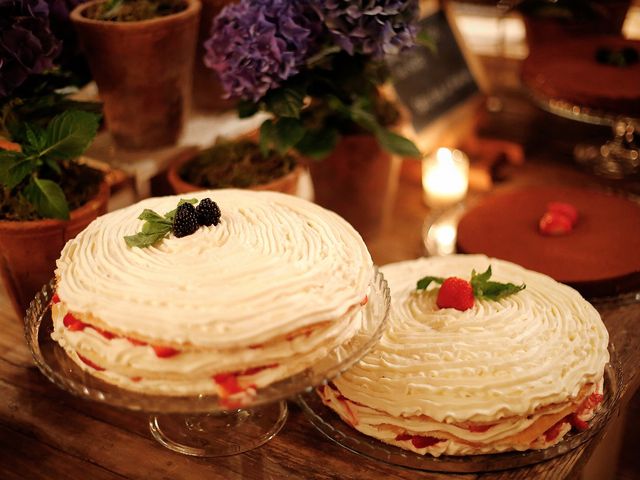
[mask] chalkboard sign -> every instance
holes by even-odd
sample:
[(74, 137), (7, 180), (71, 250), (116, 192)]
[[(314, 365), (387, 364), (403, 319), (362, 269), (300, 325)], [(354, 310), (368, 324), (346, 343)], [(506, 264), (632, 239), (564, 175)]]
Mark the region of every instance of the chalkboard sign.
[(393, 83), (399, 98), (411, 112), (415, 129), (419, 131), (451, 109), (475, 94), (479, 89), (452, 30), (442, 10), (420, 20), (420, 28), (427, 33), (428, 37), (435, 47), (433, 50), (421, 45), (390, 59)]

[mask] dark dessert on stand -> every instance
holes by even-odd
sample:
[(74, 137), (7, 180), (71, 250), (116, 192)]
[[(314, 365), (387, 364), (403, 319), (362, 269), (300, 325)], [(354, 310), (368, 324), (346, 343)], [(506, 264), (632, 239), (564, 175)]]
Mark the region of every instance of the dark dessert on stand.
[[(550, 186), (546, 187), (525, 187), (488, 196), (464, 215), (459, 222), (457, 236), (457, 250), (463, 253), (481, 253), (513, 262), (532, 270), (546, 274), (579, 290), (583, 295), (595, 297), (614, 295), (640, 288), (640, 205), (631, 199), (597, 190), (572, 187)], [(571, 212), (558, 212), (557, 205)], [(577, 218), (570, 218), (573, 211)]]
[(535, 47), (522, 65), (522, 80), (533, 92), (549, 99), (566, 101), (571, 104), (592, 109), (601, 112), (636, 117), (640, 116), (640, 62), (637, 57), (640, 50), (640, 41), (629, 40), (619, 36), (601, 35), (551, 42)]

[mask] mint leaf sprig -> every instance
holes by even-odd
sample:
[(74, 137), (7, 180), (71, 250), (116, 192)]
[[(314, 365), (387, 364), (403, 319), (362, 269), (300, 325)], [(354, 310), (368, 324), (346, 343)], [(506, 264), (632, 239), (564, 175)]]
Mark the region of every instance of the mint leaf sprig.
[[(153, 245), (167, 236), (172, 231), (174, 219), (177, 211), (177, 208), (166, 213), (162, 216), (150, 209), (145, 209), (137, 218), (145, 222), (142, 227), (141, 231), (133, 235), (124, 237), (126, 244), (130, 247), (134, 247), (145, 248)], [(198, 199), (181, 199), (178, 204), (178, 207), (183, 204), (188, 203), (194, 205), (198, 203)]]
[[(478, 299), (499, 300), (505, 297), (516, 293), (526, 288), (526, 284), (517, 285), (510, 283), (504, 283), (491, 281), (492, 271), (491, 264), (484, 273), (476, 273), (475, 269), (472, 271), (470, 283), (473, 290), (474, 297)], [(417, 281), (416, 290), (425, 290), (433, 283), (442, 284), (446, 279), (442, 277), (426, 276)]]

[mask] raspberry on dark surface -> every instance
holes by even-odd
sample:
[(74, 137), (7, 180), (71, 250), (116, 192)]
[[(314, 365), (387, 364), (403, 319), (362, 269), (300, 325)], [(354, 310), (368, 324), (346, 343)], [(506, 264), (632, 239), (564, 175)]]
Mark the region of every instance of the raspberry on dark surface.
[(221, 212), (217, 204), (209, 198), (203, 198), (200, 202), (196, 208), (197, 216), (197, 220), (200, 225), (205, 226), (218, 225), (221, 217)]
[(195, 207), (189, 203), (184, 203), (178, 207), (173, 224), (173, 232), (176, 237), (181, 238), (192, 234), (199, 228), (197, 215)]

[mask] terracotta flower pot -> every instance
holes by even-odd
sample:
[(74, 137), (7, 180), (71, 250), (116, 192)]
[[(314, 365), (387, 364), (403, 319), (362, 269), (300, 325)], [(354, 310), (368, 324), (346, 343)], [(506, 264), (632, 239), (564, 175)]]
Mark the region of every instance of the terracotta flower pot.
[(96, 82), (103, 102), (107, 126), (119, 147), (130, 149), (151, 149), (173, 144), (178, 140), (191, 102), (192, 78), (198, 25), (201, 6), (199, 0), (185, 0), (188, 8), (175, 14), (143, 21), (121, 22), (95, 20), (85, 17), (87, 10), (106, 0), (94, 0), (80, 5), (73, 10), (71, 16), (88, 59), (92, 75)]
[(401, 159), (383, 150), (373, 135), (363, 134), (343, 136), (331, 155), (321, 161), (309, 163), (316, 203), (339, 214), (355, 227), (366, 240), (376, 233), (384, 223), (390, 211), (397, 188)]
[[(204, 190), (206, 188), (187, 182), (182, 179), (178, 173), (183, 165), (197, 154), (198, 149), (193, 149), (182, 152), (171, 164), (167, 172), (167, 179), (174, 194), (181, 194)], [(264, 184), (252, 185), (247, 189), (260, 191), (264, 190), (275, 191), (290, 194), (295, 194), (297, 190), (299, 179), (304, 167), (298, 164), (291, 172), (281, 177)]]
[(223, 88), (216, 73), (205, 65), (203, 60), (206, 52), (204, 46), (204, 42), (210, 37), (213, 20), (225, 6), (234, 3), (234, 0), (202, 0), (202, 7), (196, 53), (194, 73), (194, 88), (193, 93), (194, 105), (197, 109), (215, 111), (226, 110), (234, 108), (235, 104), (234, 100), (223, 98), (224, 92)]
[(109, 185), (102, 181), (97, 195), (83, 206), (72, 211), (68, 221), (51, 219), (28, 221), (0, 221), (0, 275), (8, 292), (15, 310), (19, 316), (23, 316), (29, 304), (41, 287), (53, 277), (56, 261), (66, 242), (74, 237), (98, 216), (106, 213), (109, 194)]

